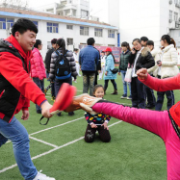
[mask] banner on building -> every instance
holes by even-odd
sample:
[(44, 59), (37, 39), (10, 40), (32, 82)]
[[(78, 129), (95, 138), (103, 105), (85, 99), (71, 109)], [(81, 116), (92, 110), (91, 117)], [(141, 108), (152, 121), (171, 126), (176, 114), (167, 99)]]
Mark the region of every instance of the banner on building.
[[(112, 50), (112, 52), (115, 58), (117, 64), (118, 62), (119, 64), (120, 59), (121, 49), (120, 47), (110, 47)], [(100, 52), (105, 50), (108, 46), (96, 46), (94, 47), (100, 51)], [(86, 46), (80, 45), (79, 48), (80, 49), (84, 48)]]

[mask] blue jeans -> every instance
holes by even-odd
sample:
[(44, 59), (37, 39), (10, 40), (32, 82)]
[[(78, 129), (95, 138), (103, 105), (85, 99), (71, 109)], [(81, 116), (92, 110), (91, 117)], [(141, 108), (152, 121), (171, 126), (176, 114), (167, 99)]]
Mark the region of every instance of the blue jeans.
[[(41, 80), (38, 78), (33, 78), (33, 80), (39, 88), (40, 88), (43, 93), (44, 93), (44, 80), (45, 79)], [(41, 110), (40, 106), (36, 105), (36, 111), (41, 111)]]
[(8, 139), (12, 141), (14, 154), (17, 164), (21, 174), (24, 178), (26, 180), (33, 180), (37, 174), (38, 173), (36, 168), (33, 163), (31, 159), (29, 148), (29, 137), (27, 132), (24, 126), (14, 117), (10, 123), (5, 122), (4, 120), (0, 119), (0, 147), (7, 142)]
[[(122, 70), (120, 71), (121, 73), (123, 84), (123, 90), (125, 95), (127, 95), (127, 82), (124, 81), (126, 73), (127, 72)], [(131, 97), (131, 83), (128, 83), (130, 94)]]

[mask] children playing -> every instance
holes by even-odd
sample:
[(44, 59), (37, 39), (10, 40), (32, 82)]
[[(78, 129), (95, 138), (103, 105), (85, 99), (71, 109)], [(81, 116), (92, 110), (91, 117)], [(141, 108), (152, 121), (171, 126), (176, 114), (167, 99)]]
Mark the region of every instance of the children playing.
[[(93, 142), (95, 139), (95, 135), (96, 131), (98, 131), (100, 138), (103, 142), (108, 142), (112, 139), (111, 138), (108, 127), (108, 123), (111, 117), (108, 115), (103, 114), (101, 113), (94, 115), (94, 116), (89, 113), (87, 113), (86, 112), (85, 117), (88, 123), (85, 135), (85, 141), (89, 143), (89, 142)], [(104, 89), (102, 85), (96, 85), (94, 88), (93, 93), (95, 97), (100, 98), (102, 99), (104, 96)]]

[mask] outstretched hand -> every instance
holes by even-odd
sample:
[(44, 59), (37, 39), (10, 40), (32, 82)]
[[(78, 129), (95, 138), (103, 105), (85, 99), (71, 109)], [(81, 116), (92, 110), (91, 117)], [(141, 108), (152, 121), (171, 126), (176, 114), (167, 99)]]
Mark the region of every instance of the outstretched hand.
[(137, 73), (136, 73), (139, 79), (143, 80), (147, 79), (147, 75), (148, 75), (147, 69), (143, 68), (139, 70), (138, 69)]

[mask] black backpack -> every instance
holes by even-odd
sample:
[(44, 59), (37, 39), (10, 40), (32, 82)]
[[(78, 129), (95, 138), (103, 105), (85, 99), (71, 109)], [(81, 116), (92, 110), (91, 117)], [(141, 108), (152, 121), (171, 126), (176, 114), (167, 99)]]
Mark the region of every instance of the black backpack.
[(64, 79), (68, 78), (69, 75), (70, 77), (71, 72), (69, 62), (66, 57), (66, 53), (69, 51), (66, 51), (65, 55), (64, 55), (58, 51), (55, 51), (58, 56), (56, 61), (55, 64), (55, 75), (57, 79)]

